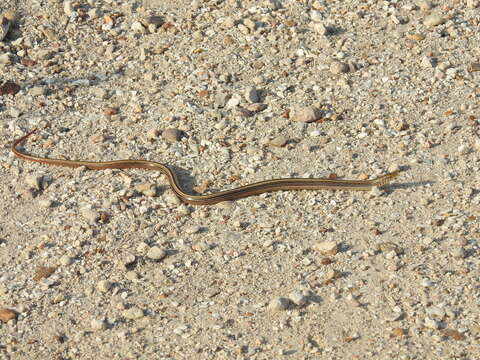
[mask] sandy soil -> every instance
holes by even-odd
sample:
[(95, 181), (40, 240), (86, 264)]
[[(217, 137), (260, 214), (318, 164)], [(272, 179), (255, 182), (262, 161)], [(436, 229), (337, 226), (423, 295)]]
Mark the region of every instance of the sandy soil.
[[(480, 14), (479, 1), (314, 1), (308, 0), (116, 1), (5, 0), (1, 2), (0, 61), (0, 217), (0, 359), (480, 359), (479, 274), (480, 130)], [(17, 159), (9, 149), (13, 141), (35, 127), (40, 130), (18, 149), (39, 156), (81, 160), (150, 159), (173, 166), (185, 188), (207, 193), (272, 178), (337, 176), (342, 179), (367, 179), (400, 169), (402, 174), (390, 185), (370, 192), (332, 191), (276, 192), (211, 206), (184, 205), (174, 196), (162, 174), (140, 170), (95, 171), (48, 166)]]

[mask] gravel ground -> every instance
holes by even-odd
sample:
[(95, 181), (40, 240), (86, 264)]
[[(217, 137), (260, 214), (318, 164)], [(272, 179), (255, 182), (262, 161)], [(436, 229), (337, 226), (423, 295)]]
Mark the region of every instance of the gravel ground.
[[(480, 359), (479, 271), (480, 139), (480, 2), (476, 0), (413, 1), (227, 0), (103, 0), (3, 0), (0, 6), (0, 125), (0, 218), (0, 359)], [(24, 151), (41, 156), (83, 160), (150, 159), (175, 166), (185, 187), (205, 193), (278, 177), (329, 177), (363, 179), (402, 169), (401, 176), (384, 189), (365, 193), (317, 191), (277, 192), (212, 206), (188, 206), (180, 203), (160, 174), (138, 170), (94, 171), (47, 166), (18, 159), (8, 150), (13, 140), (36, 126), (39, 130), (24, 146)]]

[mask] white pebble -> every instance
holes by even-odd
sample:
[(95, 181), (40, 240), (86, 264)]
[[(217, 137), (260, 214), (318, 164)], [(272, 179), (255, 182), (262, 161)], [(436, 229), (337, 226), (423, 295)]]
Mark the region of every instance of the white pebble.
[(452, 249), (451, 254), (455, 259), (462, 259), (466, 257), (466, 251), (463, 247), (460, 247)]
[(334, 241), (324, 241), (314, 245), (314, 249), (322, 254), (329, 255), (333, 255), (337, 254), (338, 250), (338, 246), (336, 242)]
[(70, 1), (64, 1), (64, 13), (68, 16), (70, 16), (72, 14), (73, 10), (72, 2)]
[(293, 292), (289, 294), (289, 300), (298, 306), (304, 306), (307, 304), (308, 300), (301, 292), (297, 291), (293, 291)]
[(424, 21), (424, 25), (429, 26), (436, 26), (442, 24), (444, 21), (444, 19), (440, 16), (436, 14), (432, 14), (432, 15), (426, 17)]
[(312, 22), (311, 27), (315, 32), (321, 35), (328, 35), (329, 31), (328, 27), (326, 27), (323, 23), (319, 22)]
[(128, 309), (123, 312), (123, 316), (128, 319), (132, 320), (139, 319), (143, 317), (144, 317), (144, 311), (141, 309), (137, 307), (133, 307)]
[(241, 97), (236, 94), (235, 94), (227, 101), (226, 108), (228, 109), (232, 109), (239, 105), (241, 101)]
[(291, 303), (289, 299), (283, 297), (279, 297), (279, 298), (274, 299), (269, 303), (268, 307), (271, 311), (275, 311), (274, 312), (287, 310), (290, 306)]
[(445, 316), (445, 310), (442, 308), (435, 306), (433, 306), (426, 309), (426, 312), (429, 317), (435, 319), (443, 319)]
[(312, 10), (310, 13), (310, 17), (312, 21), (316, 22), (320, 22), (323, 21), (323, 16), (321, 12), (317, 10)]
[(92, 209), (88, 208), (84, 208), (80, 210), (82, 216), (87, 220), (92, 223), (96, 222), (100, 217), (100, 213)]
[(425, 326), (432, 329), (439, 329), (441, 324), (440, 322), (434, 319), (428, 317), (426, 318), (425, 319)]
[(468, 8), (477, 8), (479, 6), (480, 2), (479, 0), (467, 0), (467, 2), (466, 3)]
[(73, 261), (73, 260), (70, 256), (66, 255), (65, 255), (60, 258), (60, 264), (64, 266), (66, 266), (70, 265)]
[(424, 287), (430, 287), (434, 284), (433, 283), (431, 280), (424, 278), (426, 279), (422, 279), (421, 285)]
[(192, 226), (190, 227), (189, 227), (185, 229), (185, 233), (190, 234), (194, 234), (199, 232), (200, 230), (200, 226)]
[(95, 330), (105, 330), (107, 327), (107, 325), (104, 320), (97, 319), (93, 319), (90, 324), (92, 329)]
[(38, 202), (40, 207), (41, 206), (43, 208), (50, 208), (52, 206), (53, 202), (52, 200), (48, 199), (40, 199)]
[(144, 33), (146, 30), (142, 24), (140, 22), (136, 21), (132, 23), (131, 28), (134, 31), (138, 33)]
[(149, 249), (147, 253), (147, 257), (153, 260), (160, 260), (166, 257), (166, 252), (165, 250), (160, 248), (161, 247), (154, 246)]
[(112, 287), (112, 283), (110, 281), (106, 280), (102, 280), (97, 283), (97, 288), (100, 292), (104, 293), (108, 292), (111, 288)]
[(34, 175), (27, 175), (25, 179), (26, 184), (32, 189), (36, 190), (40, 190), (41, 178), (43, 177)]

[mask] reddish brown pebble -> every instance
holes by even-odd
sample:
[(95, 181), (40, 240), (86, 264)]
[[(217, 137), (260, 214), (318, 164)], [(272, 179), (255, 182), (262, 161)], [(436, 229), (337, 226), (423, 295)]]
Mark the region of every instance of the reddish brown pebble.
[(327, 257), (321, 259), (321, 264), (324, 265), (328, 265), (334, 262), (333, 261), (333, 260)]
[(28, 58), (22, 58), (21, 61), (20, 61), (22, 65), (27, 66), (33, 66), (37, 64), (36, 61), (33, 60)]
[(444, 329), (442, 330), (441, 331), (442, 335), (451, 338), (455, 340), (465, 340), (465, 336), (456, 330), (452, 329)]
[(106, 107), (104, 111), (104, 114), (110, 116), (118, 114), (119, 111), (118, 108), (114, 107)]
[(50, 267), (40, 266), (36, 268), (33, 280), (37, 281), (41, 280), (50, 276), (55, 272), (56, 268), (57, 267)]
[(2, 96), (8, 94), (13, 95), (17, 94), (20, 90), (21, 89), (20, 86), (13, 82), (9, 81), (8, 81), (1, 85), (0, 88), (0, 96)]
[(401, 328), (394, 328), (392, 331), (392, 336), (397, 337), (401, 337), (405, 335), (406, 335), (406, 330)]
[(172, 28), (174, 25), (170, 23), (165, 23), (160, 27), (165, 31), (166, 31)]
[(2, 308), (1, 310), (0, 308), (0, 321), (5, 322), (5, 323), (13, 319), (16, 319), (17, 315), (15, 311), (6, 308)]

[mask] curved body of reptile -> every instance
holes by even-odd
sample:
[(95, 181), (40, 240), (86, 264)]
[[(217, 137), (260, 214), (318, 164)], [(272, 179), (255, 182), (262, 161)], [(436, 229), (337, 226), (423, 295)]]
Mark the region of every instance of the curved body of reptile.
[(37, 130), (35, 129), (24, 136), (14, 141), (11, 150), (16, 156), (25, 160), (36, 162), (49, 165), (61, 166), (74, 168), (83, 166), (89, 169), (97, 170), (112, 169), (121, 169), (136, 168), (159, 171), (167, 177), (172, 190), (180, 200), (186, 203), (194, 205), (206, 205), (215, 204), (223, 201), (234, 200), (268, 192), (283, 190), (351, 190), (368, 191), (375, 187), (380, 187), (390, 182), (397, 176), (399, 172), (393, 172), (372, 180), (345, 180), (327, 179), (319, 178), (315, 179), (305, 178), (288, 178), (268, 180), (254, 183), (229, 190), (221, 191), (215, 193), (202, 195), (196, 195), (185, 192), (182, 188), (175, 173), (166, 165), (157, 162), (145, 160), (120, 160), (101, 162), (69, 160), (44, 158), (26, 154), (17, 150), (17, 146), (25, 140)]

